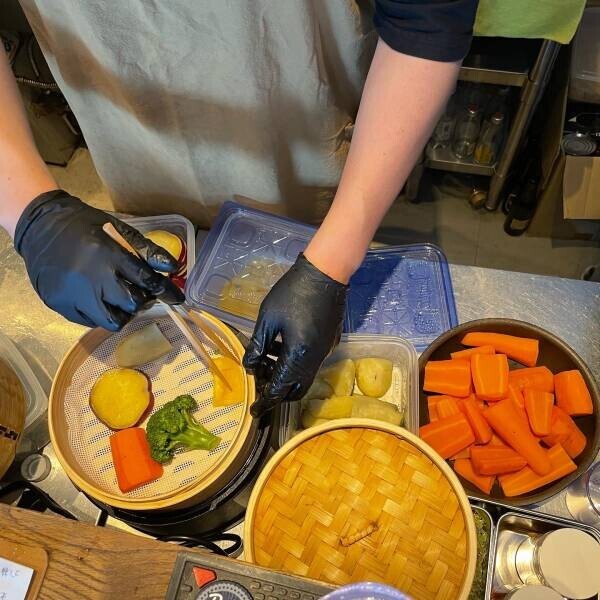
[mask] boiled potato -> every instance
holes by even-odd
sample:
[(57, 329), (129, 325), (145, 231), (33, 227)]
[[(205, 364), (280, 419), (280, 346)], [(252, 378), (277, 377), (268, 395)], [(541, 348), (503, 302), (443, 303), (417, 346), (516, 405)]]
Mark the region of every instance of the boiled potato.
[(372, 397), (355, 395), (352, 407), (351, 417), (372, 419), (387, 422), (394, 425), (401, 425), (403, 421), (403, 415), (395, 405)]
[(348, 395), (344, 396), (335, 396), (325, 399), (312, 399), (308, 401), (308, 410), (314, 418), (323, 419), (334, 419), (350, 417), (352, 412), (352, 406), (355, 399), (351, 396)]
[(333, 388), (333, 392), (335, 396), (347, 396), (351, 395), (354, 387), (355, 371), (355, 363), (350, 359), (345, 359), (324, 368), (319, 372), (319, 376)]
[(334, 393), (333, 388), (325, 381), (319, 376), (317, 376), (303, 398), (303, 401), (307, 401), (313, 398), (317, 398), (321, 399), (331, 397)]
[(116, 362), (119, 367), (136, 367), (156, 360), (172, 350), (172, 346), (168, 339), (164, 336), (156, 323), (152, 323), (127, 336), (118, 343), (115, 353)]
[(226, 378), (229, 388), (219, 376), (213, 375), (213, 407), (225, 407), (235, 405), (245, 400), (246, 382), (242, 365), (231, 358), (226, 356), (219, 356), (213, 359), (213, 360), (220, 372)]
[(303, 428), (307, 429), (311, 427), (325, 423), (329, 421), (328, 419), (318, 418), (313, 416), (309, 410), (303, 410), (301, 417), (301, 421)]
[(105, 372), (97, 379), (92, 388), (90, 395), (90, 405), (97, 418), (113, 430), (118, 430), (133, 427), (142, 417), (149, 407), (151, 400), (151, 395), (148, 378), (141, 372), (126, 368), (116, 368)]
[(356, 361), (356, 381), (360, 390), (364, 395), (376, 398), (383, 396), (391, 386), (392, 378), (392, 370), (393, 366), (392, 362), (386, 359), (378, 358), (364, 358)]

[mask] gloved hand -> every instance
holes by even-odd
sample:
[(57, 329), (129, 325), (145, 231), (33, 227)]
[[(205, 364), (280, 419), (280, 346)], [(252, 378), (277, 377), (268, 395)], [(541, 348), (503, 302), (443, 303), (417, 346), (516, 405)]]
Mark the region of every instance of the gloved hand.
[(276, 336), (280, 333), (282, 341), (281, 351), (271, 377), (258, 401), (251, 408), (251, 414), (256, 417), (271, 409), (280, 402), (299, 400), (307, 391), (324, 360), (340, 340), (347, 290), (347, 286), (332, 279), (320, 271), (301, 254), (293, 265), (273, 287), (262, 302), (254, 332), (244, 356), (243, 363), (248, 370), (255, 373), (266, 369), (267, 355), (274, 352)]
[[(39, 195), (27, 207), (18, 221), (15, 233), (15, 248), (24, 259), (31, 282), (44, 303), (71, 321), (91, 327), (99, 326), (112, 331), (119, 330), (145, 304), (158, 296), (170, 303), (183, 303), (184, 295), (168, 278), (155, 271), (172, 272), (177, 268), (176, 260), (164, 250), (145, 238), (138, 231), (104, 212), (88, 206), (62, 190), (56, 190)], [(112, 223), (122, 236), (139, 252), (146, 262), (124, 250), (103, 232), (102, 227), (107, 222)]]

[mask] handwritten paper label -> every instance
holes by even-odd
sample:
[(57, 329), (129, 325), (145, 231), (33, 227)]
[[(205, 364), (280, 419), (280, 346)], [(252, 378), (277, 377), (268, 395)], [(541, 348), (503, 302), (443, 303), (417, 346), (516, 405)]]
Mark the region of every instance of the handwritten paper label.
[(31, 568), (21, 565), (0, 557), (0, 600), (25, 600), (34, 572)]

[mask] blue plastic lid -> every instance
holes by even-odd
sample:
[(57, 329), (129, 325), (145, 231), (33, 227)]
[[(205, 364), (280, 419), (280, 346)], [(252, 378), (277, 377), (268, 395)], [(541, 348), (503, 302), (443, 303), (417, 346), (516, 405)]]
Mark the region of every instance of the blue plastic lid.
[(369, 582), (361, 582), (347, 585), (339, 588), (322, 597), (321, 600), (411, 600), (411, 597), (404, 594), (396, 588), (384, 584)]
[[(195, 306), (209, 311), (235, 327), (247, 332), (252, 331), (260, 303), (265, 294), (305, 248), (315, 231), (315, 227), (226, 201), (197, 256), (196, 265), (189, 276), (185, 290), (188, 301)], [(351, 280), (344, 330), (349, 333), (372, 333), (398, 336), (411, 341), (418, 351), (423, 351), (438, 335), (458, 324), (451, 281), (446, 258), (440, 249), (428, 243), (370, 250), (362, 265)]]

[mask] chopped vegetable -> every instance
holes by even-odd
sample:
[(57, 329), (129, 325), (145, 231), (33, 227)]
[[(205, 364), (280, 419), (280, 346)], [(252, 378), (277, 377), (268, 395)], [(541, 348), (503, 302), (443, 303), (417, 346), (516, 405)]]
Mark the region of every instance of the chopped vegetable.
[(347, 395), (345, 396), (335, 396), (325, 399), (314, 398), (308, 401), (307, 405), (307, 409), (315, 418), (332, 419), (346, 418), (351, 416), (354, 400), (353, 396)]
[(480, 346), (491, 345), (495, 350), (495, 352), (505, 354), (510, 358), (527, 366), (532, 368), (536, 364), (539, 352), (539, 341), (536, 339), (519, 337), (515, 336), (491, 332), (470, 332), (465, 335), (461, 341), (464, 346)]
[(554, 406), (552, 410), (551, 427), (550, 434), (544, 437), (542, 441), (550, 447), (560, 444), (571, 458), (575, 458), (581, 454), (587, 445), (587, 439), (585, 435), (579, 428), (570, 416), (557, 406)]
[(470, 458), (470, 449), (474, 446), (468, 446), (450, 457), (450, 460), (466, 459)]
[(512, 399), (520, 408), (525, 408), (525, 402), (523, 394), (519, 386), (514, 383), (510, 383), (510, 371), (509, 373), (508, 398)]
[(303, 398), (303, 402), (307, 401), (313, 398), (318, 398), (320, 399), (327, 398), (334, 395), (333, 388), (325, 381), (318, 375), (313, 381), (313, 382)]
[(388, 402), (378, 399), (365, 396), (361, 396), (355, 395), (351, 416), (355, 418), (362, 418), (373, 419), (390, 423), (394, 425), (401, 425), (403, 421), (403, 415), (399, 410), (397, 406)]
[(576, 465), (565, 451), (559, 443), (545, 452), (548, 461), (550, 465), (549, 471), (543, 476), (537, 475), (529, 465), (519, 471), (499, 477), (501, 487), (505, 496), (512, 497), (520, 495), (529, 492), (561, 478), (571, 473), (577, 469)]
[(554, 391), (554, 377), (551, 371), (545, 366), (538, 366), (540, 367), (522, 368), (510, 371), (509, 376), (509, 385), (514, 385), (521, 389), (530, 388), (553, 393)]
[(167, 354), (172, 350), (172, 346), (168, 339), (162, 333), (156, 323), (152, 323), (132, 333), (119, 342), (115, 351), (115, 356), (116, 362), (119, 367), (136, 367), (153, 361)]
[(526, 466), (527, 462), (524, 458), (512, 449), (508, 447), (478, 446), (472, 446), (470, 454), (471, 461), (475, 472), (479, 475), (496, 475), (514, 472), (519, 470)]
[(245, 394), (246, 383), (244, 370), (241, 364), (226, 356), (219, 356), (213, 359), (219, 370), (226, 379), (229, 385), (228, 388), (221, 377), (215, 376), (213, 379), (213, 407), (226, 407), (238, 404), (244, 400)]
[(554, 398), (552, 394), (547, 392), (526, 388), (524, 392), (525, 403), (525, 407), (531, 430), (537, 436), (544, 436), (549, 434), (551, 429), (551, 423), (552, 411), (554, 403)]
[(319, 376), (333, 388), (333, 392), (335, 396), (350, 396), (353, 390), (355, 377), (355, 363), (350, 359), (344, 359), (320, 370)]
[(146, 432), (151, 451), (152, 458), (158, 462), (163, 463), (168, 462), (173, 456), (177, 448), (211, 450), (217, 447), (220, 442), (220, 438), (212, 433), (194, 419), (191, 413), (196, 409), (197, 405), (193, 397), (189, 395), (181, 395), (166, 404), (150, 417), (147, 425)]
[(557, 405), (568, 414), (574, 416), (593, 414), (593, 406), (590, 392), (579, 370), (572, 370), (559, 373), (554, 376), (555, 389)]
[(170, 232), (163, 230), (153, 230), (144, 234), (145, 237), (168, 252), (176, 261), (180, 261), (185, 249), (183, 241), (176, 235)]
[(419, 436), (445, 459), (449, 458), (470, 445), (474, 443), (475, 439), (473, 432), (465, 416), (461, 413), (457, 414), (420, 427)]
[(508, 380), (509, 368), (506, 354), (483, 355), (485, 354), (476, 354), (471, 357), (471, 372), (476, 393), (479, 398), (490, 401), (500, 400), (506, 397), (508, 393)]
[(437, 404), (437, 410), (438, 418), (445, 418), (460, 413), (461, 411), (457, 402), (456, 399), (449, 396), (441, 396)]
[(146, 435), (142, 428), (127, 428), (113, 434), (109, 437), (113, 463), (115, 468), (119, 488), (124, 494), (159, 478), (163, 473), (163, 466), (151, 458), (150, 450)]
[(390, 360), (379, 358), (363, 358), (355, 361), (356, 369), (356, 382), (360, 390), (364, 395), (376, 398), (383, 396), (391, 386), (392, 379), (393, 365)]
[(446, 396), (428, 396), (427, 398), (428, 408), (429, 422), (436, 422), (439, 418), (437, 408), (438, 398), (443, 398)]
[(464, 397), (468, 396), (471, 390), (471, 372), (469, 360), (442, 360), (440, 361), (429, 361), (425, 366), (425, 373), (423, 389), (427, 391), (459, 397)]
[(476, 442), (480, 444), (486, 444), (492, 439), (492, 431), (481, 410), (474, 396), (469, 397), (464, 399), (462, 405), (462, 409), (470, 424), (474, 434)]
[(525, 459), (534, 472), (539, 475), (547, 475), (550, 471), (551, 466), (547, 455), (526, 425), (524, 425), (518, 414), (515, 403), (508, 398), (495, 403), (483, 413), (486, 419), (494, 431), (510, 446)]
[(524, 405), (520, 405), (517, 400), (512, 398), (508, 398), (509, 401), (512, 402), (514, 408), (522, 425), (525, 429), (529, 431), (533, 434), (530, 427), (529, 421)]
[(489, 443), (490, 448), (492, 446), (508, 447), (500, 437), (499, 437), (494, 433), (492, 433), (492, 437)]
[(463, 350), (450, 353), (451, 359), (463, 359), (470, 360), (471, 356), (475, 354), (494, 354), (495, 352), (494, 348), (490, 345), (475, 347)]
[(303, 410), (301, 417), (301, 422), (304, 429), (307, 429), (314, 426), (326, 423), (330, 420), (315, 417), (307, 410)]
[(467, 458), (463, 458), (455, 460), (453, 467), (456, 473), (474, 485), (484, 493), (489, 494), (494, 483), (495, 477), (493, 476), (488, 476), (478, 475), (474, 470), (471, 460)]
[(133, 369), (118, 368), (105, 371), (93, 385), (90, 394), (90, 405), (96, 417), (110, 428), (116, 430), (130, 428), (140, 421), (150, 405), (152, 397), (147, 377), (142, 373)]

